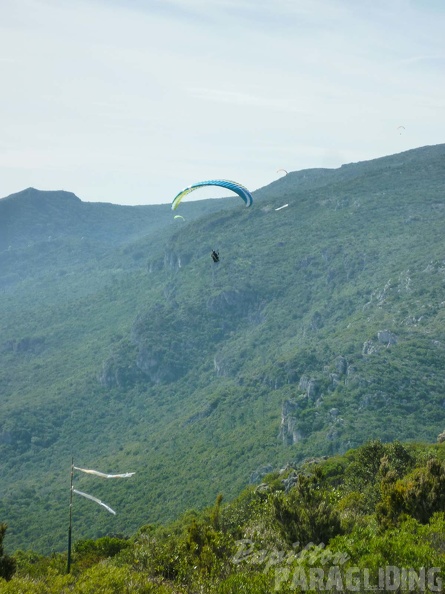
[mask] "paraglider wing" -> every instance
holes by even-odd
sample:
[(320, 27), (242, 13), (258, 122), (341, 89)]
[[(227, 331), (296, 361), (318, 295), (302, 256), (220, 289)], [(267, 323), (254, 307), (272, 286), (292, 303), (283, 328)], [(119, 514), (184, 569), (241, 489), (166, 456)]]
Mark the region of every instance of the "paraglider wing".
[(237, 194), (242, 198), (246, 205), (246, 207), (250, 207), (253, 201), (251, 193), (242, 185), (236, 182), (228, 180), (209, 180), (207, 181), (198, 182), (184, 189), (173, 199), (171, 207), (173, 211), (178, 207), (183, 198), (191, 192), (199, 188), (207, 186), (217, 186), (229, 189)]
[(185, 220), (183, 216), (181, 215), (176, 215), (175, 214), (174, 219), (180, 219)]
[(284, 172), (287, 176), (288, 172), (288, 171), (284, 169), (279, 169), (278, 168), (277, 173), (282, 172)]

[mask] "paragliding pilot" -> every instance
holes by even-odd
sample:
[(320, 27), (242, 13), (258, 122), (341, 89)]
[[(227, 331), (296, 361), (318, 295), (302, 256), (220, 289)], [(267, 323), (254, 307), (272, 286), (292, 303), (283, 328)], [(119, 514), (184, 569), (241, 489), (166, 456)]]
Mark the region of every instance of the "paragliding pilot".
[(213, 260), (215, 263), (219, 262), (219, 252), (218, 252), (214, 250), (211, 252), (211, 256)]

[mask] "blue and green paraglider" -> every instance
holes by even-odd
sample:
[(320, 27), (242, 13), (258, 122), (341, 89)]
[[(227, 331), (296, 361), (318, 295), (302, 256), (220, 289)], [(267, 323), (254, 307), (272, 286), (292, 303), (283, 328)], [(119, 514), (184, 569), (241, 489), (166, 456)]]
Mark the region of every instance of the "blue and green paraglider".
[(250, 207), (253, 203), (253, 199), (251, 194), (248, 189), (236, 182), (228, 180), (208, 180), (195, 183), (179, 192), (172, 202), (171, 208), (174, 210), (178, 207), (184, 197), (193, 191), (206, 186), (217, 186), (225, 188), (234, 192), (240, 196), (245, 203), (246, 207)]

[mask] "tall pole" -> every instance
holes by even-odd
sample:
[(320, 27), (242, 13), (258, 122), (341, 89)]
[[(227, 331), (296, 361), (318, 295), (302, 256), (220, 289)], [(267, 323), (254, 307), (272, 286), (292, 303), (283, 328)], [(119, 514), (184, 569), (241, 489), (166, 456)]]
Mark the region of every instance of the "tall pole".
[(67, 565), (67, 573), (70, 574), (71, 564), (71, 553), (72, 531), (72, 513), (73, 491), (73, 480), (74, 462), (72, 457), (70, 477), (70, 492), (69, 515), (69, 519), (68, 542)]

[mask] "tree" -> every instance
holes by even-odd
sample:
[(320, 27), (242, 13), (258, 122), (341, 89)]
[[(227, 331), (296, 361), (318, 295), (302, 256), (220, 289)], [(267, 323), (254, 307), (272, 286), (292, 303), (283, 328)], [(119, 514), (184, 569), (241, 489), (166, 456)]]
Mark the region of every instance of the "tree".
[(322, 487), (322, 471), (316, 467), (313, 474), (308, 476), (303, 474), (299, 475), (297, 483), (288, 494), (281, 492), (275, 493), (272, 499), (274, 514), (279, 523), (280, 530), (289, 543), (299, 542), (301, 547), (311, 542), (317, 544), (326, 543), (333, 537), (342, 533), (339, 515), (331, 503), (330, 490)]
[(4, 522), (0, 526), (0, 577), (6, 580), (10, 580), (15, 572), (16, 568), (16, 563), (13, 557), (8, 556), (4, 552), (3, 541), (7, 526)]
[(445, 504), (445, 467), (436, 457), (427, 461), (426, 467), (417, 468), (402, 479), (395, 481), (382, 481), (382, 501), (376, 506), (377, 517), (381, 525), (386, 527), (398, 524), (401, 515), (410, 515), (422, 524), (426, 524), (434, 513), (443, 511)]

